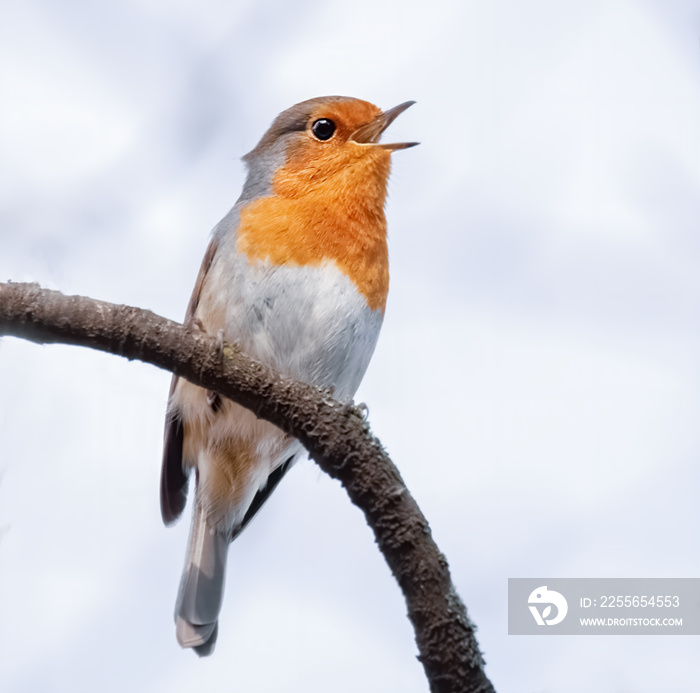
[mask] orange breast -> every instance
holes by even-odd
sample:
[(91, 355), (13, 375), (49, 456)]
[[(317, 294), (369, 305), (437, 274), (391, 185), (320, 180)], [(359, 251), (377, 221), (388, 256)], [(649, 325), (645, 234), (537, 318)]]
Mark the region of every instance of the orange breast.
[(389, 286), (388, 255), (384, 209), (391, 154), (385, 150), (349, 143), (321, 159), (312, 152), (298, 152), (273, 178), (273, 196), (256, 199), (241, 209), (236, 250), (246, 255), (251, 262), (266, 260), (279, 265), (319, 265), (330, 260), (351, 279), (371, 309), (384, 311)]

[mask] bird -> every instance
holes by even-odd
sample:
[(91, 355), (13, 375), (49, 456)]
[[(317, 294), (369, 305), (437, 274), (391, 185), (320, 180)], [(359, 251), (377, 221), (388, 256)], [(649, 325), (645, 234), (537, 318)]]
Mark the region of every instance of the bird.
[[(213, 231), (186, 311), (185, 326), (239, 345), (244, 352), (283, 375), (326, 390), (342, 402), (351, 402), (373, 354), (384, 316), (389, 285), (387, 233), (385, 207), (392, 152), (414, 146), (416, 142), (380, 143), (380, 137), (395, 118), (416, 102), (408, 101), (385, 111), (364, 100), (329, 95), (300, 102), (278, 115), (253, 150), (243, 157), (248, 173), (239, 199)], [(229, 544), (240, 534), (305, 449), (297, 440), (230, 400), (173, 375), (167, 406), (160, 488), (161, 515), (166, 526), (175, 522), (185, 509), (191, 472), (195, 477), (190, 534), (175, 607), (176, 636), (179, 644), (203, 657), (212, 653), (217, 639)]]

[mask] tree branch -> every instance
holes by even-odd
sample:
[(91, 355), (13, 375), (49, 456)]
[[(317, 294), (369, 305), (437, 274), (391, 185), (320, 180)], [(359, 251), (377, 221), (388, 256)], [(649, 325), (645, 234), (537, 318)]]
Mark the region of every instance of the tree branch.
[(358, 407), (340, 404), (316, 388), (286, 378), (243, 354), (237, 346), (226, 344), (222, 355), (215, 338), (161, 317), (149, 311), (46, 290), (35, 284), (0, 283), (0, 335), (11, 335), (39, 343), (61, 343), (84, 346), (151, 363), (239, 403), (299, 439), (322, 469), (342, 483), (353, 503), (363, 511), (384, 556), (405, 597), (422, 663), (433, 693), (486, 693), (495, 691), (484, 672), (484, 662), (464, 606), (452, 583), (447, 562), (432, 538), (429, 525), (382, 446), (372, 434)]

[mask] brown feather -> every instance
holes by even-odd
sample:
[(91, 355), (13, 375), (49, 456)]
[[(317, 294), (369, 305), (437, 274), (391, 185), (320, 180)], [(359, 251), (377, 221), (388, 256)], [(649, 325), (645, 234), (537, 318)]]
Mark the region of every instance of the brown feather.
[[(169, 409), (165, 423), (163, 460), (161, 470), (160, 497), (161, 514), (164, 524), (169, 525), (176, 521), (181, 514), (186, 504), (187, 495), (188, 473), (185, 469), (183, 462), (184, 432), (183, 423), (179, 413)], [(198, 305), (203, 285), (214, 258), (218, 244), (213, 238), (206, 251), (185, 316), (185, 325), (192, 325)], [(178, 376), (173, 376), (168, 399), (169, 404), (179, 380)]]

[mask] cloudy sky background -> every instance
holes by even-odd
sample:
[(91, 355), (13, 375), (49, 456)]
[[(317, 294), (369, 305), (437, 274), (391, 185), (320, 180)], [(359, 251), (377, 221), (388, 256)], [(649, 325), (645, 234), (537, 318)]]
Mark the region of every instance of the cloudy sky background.
[[(382, 337), (357, 399), (368, 403), (373, 429), (388, 449), (426, 515), (474, 621), (498, 693), (697, 691), (700, 676), (696, 636), (508, 637), (507, 577), (698, 577), (700, 573), (699, 298), (700, 8), (696, 2), (449, 2), (242, 2), (139, 0), (105, 3), (4, 0), (0, 9), (0, 277), (139, 306), (181, 320), (210, 230), (234, 203), (243, 182), (242, 155), (252, 148), (278, 112), (307, 97), (337, 93), (364, 98), (387, 108), (410, 98), (419, 101), (391, 127), (391, 139), (421, 140), (421, 147), (395, 154), (388, 209), (393, 280)], [(158, 487), (162, 426), (169, 376), (149, 366), (75, 348), (34, 346), (8, 337), (0, 343), (0, 690), (21, 692), (166, 691), (427, 691), (403, 601), (363, 519), (338, 486), (308, 461), (297, 466), (232, 550), (219, 641), (214, 656), (202, 661), (176, 644), (172, 615), (189, 520), (168, 531), (159, 522)]]

